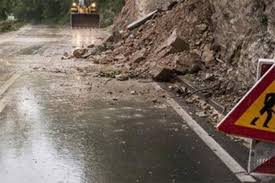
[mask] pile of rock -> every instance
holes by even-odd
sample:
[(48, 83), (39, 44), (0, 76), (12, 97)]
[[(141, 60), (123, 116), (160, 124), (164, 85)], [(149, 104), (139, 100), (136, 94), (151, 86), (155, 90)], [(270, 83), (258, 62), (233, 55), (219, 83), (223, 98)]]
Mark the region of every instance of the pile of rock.
[(208, 1), (204, 1), (200, 3), (194, 3), (173, 1), (166, 5), (165, 10), (154, 11), (137, 21), (128, 26), (125, 30), (116, 31), (101, 45), (83, 49), (77, 50), (73, 53), (74, 57), (79, 58), (87, 58), (97, 64), (111, 64), (121, 68), (125, 69), (139, 77), (151, 77), (158, 81), (168, 81), (176, 74), (183, 74), (196, 73), (210, 64), (215, 63), (214, 53), (211, 46), (213, 39), (211, 34), (210, 21), (211, 13)]

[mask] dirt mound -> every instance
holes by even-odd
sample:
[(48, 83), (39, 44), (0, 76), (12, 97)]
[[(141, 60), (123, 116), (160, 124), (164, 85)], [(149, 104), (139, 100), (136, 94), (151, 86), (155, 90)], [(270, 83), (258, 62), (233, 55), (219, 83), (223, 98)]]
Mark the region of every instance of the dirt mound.
[[(164, 81), (168, 81), (167, 76), (171, 77), (172, 73), (181, 75), (192, 74), (197, 74), (200, 70), (204, 70), (218, 63), (215, 59), (215, 51), (213, 46), (214, 40), (212, 32), (213, 28), (211, 22), (212, 11), (211, 6), (208, 0), (194, 0), (192, 1), (185, 1), (168, 3), (153, 16), (153, 18), (147, 21), (142, 25), (135, 29), (130, 31), (126, 29), (114, 32), (113, 36), (108, 39), (101, 47), (106, 48), (98, 53), (89, 57), (90, 60), (98, 64), (106, 64), (115, 65), (121, 71), (120, 73), (128, 75), (128, 78), (138, 77), (143, 78), (158, 78), (157, 80), (164, 78)], [(116, 24), (123, 27), (129, 23), (129, 17), (124, 17), (127, 15), (134, 15), (131, 9), (123, 8), (121, 15), (122, 19)], [(133, 1), (127, 1), (126, 6), (135, 6)]]
[(165, 66), (175, 70), (180, 73), (188, 73), (193, 68), (203, 68), (213, 62), (214, 58), (212, 48), (213, 37), (211, 33), (211, 9), (208, 1), (202, 1), (199, 0), (190, 2), (188, 1), (181, 3), (172, 10), (160, 12), (157, 13), (153, 19), (148, 21), (143, 25), (132, 31), (122, 32), (122, 39), (113, 45), (114, 50), (104, 52), (98, 63), (111, 63), (126, 68), (130, 71), (135, 71), (142, 72), (145, 70), (149, 70), (157, 65), (161, 66)]
[[(106, 40), (98, 53), (89, 55), (89, 59), (95, 63), (115, 65), (123, 76), (128, 75), (127, 78), (138, 77), (168, 78), (162, 74), (167, 73), (171, 77), (171, 70), (174, 74), (183, 75), (191, 83), (199, 89), (203, 89), (207, 90), (207, 95), (215, 98), (226, 107), (231, 108), (250, 87), (254, 83), (256, 63), (257, 58), (274, 54), (274, 47), (273, 35), (270, 28), (272, 25), (269, 20), (272, 16), (269, 9), (262, 9), (266, 4), (260, 4), (255, 1), (251, 2), (247, 0), (242, 3), (235, 3), (231, 6), (227, 8), (227, 0), (218, 1), (200, 0), (193, 0), (187, 1), (181, 0), (175, 1), (168, 1), (166, 3), (154, 5), (157, 1), (150, 0), (146, 3), (160, 8), (158, 12), (154, 14), (152, 18), (131, 31), (126, 29), (127, 25), (131, 23), (141, 16), (140, 7), (138, 7), (137, 1), (132, 0), (128, 0), (120, 15), (115, 23), (113, 36)], [(219, 10), (224, 8), (224, 12)], [(158, 68), (156, 73), (154, 68)], [(236, 21), (233, 25), (232, 21)]]

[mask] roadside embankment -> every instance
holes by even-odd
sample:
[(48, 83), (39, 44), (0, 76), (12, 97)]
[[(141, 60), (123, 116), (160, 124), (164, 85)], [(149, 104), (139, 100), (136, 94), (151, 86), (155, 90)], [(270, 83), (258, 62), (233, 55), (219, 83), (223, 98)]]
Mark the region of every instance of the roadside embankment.
[(135, 77), (151, 77), (154, 79), (166, 81), (170, 79), (174, 75), (181, 75), (200, 91), (203, 91), (205, 96), (214, 98), (227, 109), (230, 109), (248, 90), (255, 83), (257, 60), (262, 57), (273, 58), (275, 53), (274, 19), (272, 15), (275, 8), (274, 3), (266, 1), (260, 2), (255, 0), (230, 3), (232, 1), (224, 0), (220, 1), (198, 0), (176, 0), (159, 5), (157, 1), (151, 0), (145, 4), (157, 4), (158, 11), (149, 19), (145, 21), (140, 25), (130, 30), (126, 26), (135, 21), (140, 11), (135, 1), (126, 1), (125, 6), (115, 22), (113, 36), (106, 40), (103, 45), (95, 46), (86, 49), (83, 54), (86, 59), (97, 64), (114, 65), (119, 69), (123, 79)]

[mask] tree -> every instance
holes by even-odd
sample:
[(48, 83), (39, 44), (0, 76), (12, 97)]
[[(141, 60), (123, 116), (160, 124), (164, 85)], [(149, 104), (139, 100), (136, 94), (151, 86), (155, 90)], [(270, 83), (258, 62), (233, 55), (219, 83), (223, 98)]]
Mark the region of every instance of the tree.
[(4, 20), (8, 17), (6, 16), (12, 12), (12, 7), (14, 6), (15, 2), (15, 0), (1, 0), (0, 3), (0, 20)]
[[(60, 22), (65, 23), (69, 18), (69, 14), (71, 5), (73, 0), (0, 0), (0, 20), (6, 18), (8, 14), (13, 13), (17, 19), (27, 22), (40, 23), (53, 23)], [(112, 24), (114, 18), (120, 11), (124, 4), (124, 0), (98, 0), (100, 10), (101, 22), (103, 26)]]
[(63, 18), (67, 16), (71, 6), (72, 0), (16, 0), (15, 6), (14, 6), (13, 10), (15, 14), (16, 17), (21, 20), (34, 22), (38, 23), (47, 22), (54, 21), (52, 22), (58, 21)]
[(101, 26), (106, 26), (112, 24), (113, 22), (114, 17), (120, 12), (125, 3), (125, 1), (123, 0), (99, 0), (100, 13), (101, 19)]

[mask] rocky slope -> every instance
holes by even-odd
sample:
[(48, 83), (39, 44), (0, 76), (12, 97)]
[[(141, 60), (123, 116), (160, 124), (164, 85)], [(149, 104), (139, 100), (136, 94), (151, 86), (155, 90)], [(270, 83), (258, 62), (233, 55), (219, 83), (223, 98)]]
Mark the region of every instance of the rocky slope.
[(217, 45), (217, 52), (216, 56), (228, 63), (237, 67), (235, 74), (242, 80), (250, 85), (254, 82), (256, 67), (258, 59), (262, 57), (269, 58), (274, 58), (274, 53), (275, 45), (274, 38), (275, 34), (274, 23), (275, 2), (268, 0), (253, 0), (233, 1), (223, 0), (219, 1), (215, 0), (210, 0), (213, 7), (213, 14), (212, 19), (214, 30), (215, 45)]
[[(254, 82), (256, 67), (258, 58), (262, 57), (269, 58), (274, 58), (275, 20), (274, 14), (275, 12), (275, 2), (271, 0), (247, 0), (239, 1), (235, 0), (231, 1), (227, 0), (214, 0), (202, 1), (191, 0), (187, 1), (180, 1), (191, 8), (197, 3), (201, 3), (204, 7), (210, 7), (211, 14), (210, 17), (205, 17), (205, 19), (211, 19), (206, 21), (207, 25), (212, 28), (213, 40), (212, 49), (215, 53), (216, 58), (238, 68), (236, 75), (238, 75), (241, 80), (247, 80), (246, 84), (250, 85)], [(137, 3), (134, 1), (127, 1), (123, 11), (128, 10), (128, 13), (122, 12), (121, 17), (124, 17), (124, 22), (128, 23), (137, 18), (137, 14), (132, 14), (130, 10), (137, 12)], [(170, 1), (147, 0), (145, 10), (147, 13), (157, 8), (165, 7), (163, 6)], [(175, 16), (173, 21), (185, 24), (180, 16)], [(170, 14), (176, 15), (172, 11)], [(121, 18), (116, 21), (121, 22)], [(167, 35), (164, 30), (163, 35)], [(119, 27), (124, 26), (120, 23)], [(174, 25), (169, 28), (172, 29)]]
[[(134, 77), (139, 76), (149, 77), (154, 69), (160, 67), (167, 67), (175, 73), (182, 75), (189, 81), (199, 89), (203, 89), (210, 95), (230, 109), (255, 82), (257, 60), (262, 57), (269, 58), (273, 58), (275, 53), (275, 32), (274, 28), (275, 22), (274, 14), (275, 8), (275, 3), (270, 0), (245, 0), (239, 1), (219, 0), (177, 0), (166, 1), (152, 0), (142, 1), (127, 0), (125, 6), (116, 21), (114, 28), (114, 36), (105, 43), (102, 49), (98, 52), (94, 51), (90, 59), (96, 63), (116, 65), (122, 72)], [(126, 30), (127, 25), (140, 17), (144, 12), (147, 13), (156, 8), (161, 10), (153, 16), (153, 18), (134, 30)]]

